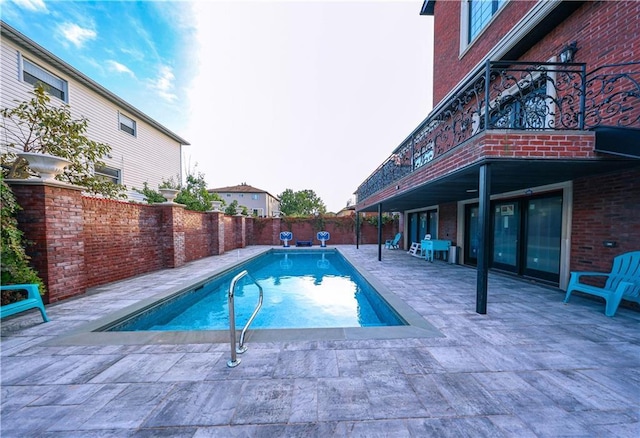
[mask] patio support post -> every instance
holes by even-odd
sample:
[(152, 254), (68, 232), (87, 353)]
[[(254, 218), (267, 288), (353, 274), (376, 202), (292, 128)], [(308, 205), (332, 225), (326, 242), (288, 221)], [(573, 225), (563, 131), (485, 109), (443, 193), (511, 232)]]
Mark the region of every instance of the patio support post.
[(378, 260), (381, 261), (382, 257), (382, 205), (380, 202), (378, 205)]
[(356, 242), (356, 249), (359, 249), (360, 235), (360, 224), (359, 217), (360, 219), (360, 214), (357, 210), (356, 212), (355, 217), (355, 222)]
[(480, 167), (479, 174), (479, 207), (478, 230), (478, 240), (479, 244), (477, 262), (477, 287), (476, 312), (480, 314), (487, 314), (487, 296), (490, 243), (489, 239), (490, 235), (490, 199), (491, 171), (490, 164), (485, 164)]

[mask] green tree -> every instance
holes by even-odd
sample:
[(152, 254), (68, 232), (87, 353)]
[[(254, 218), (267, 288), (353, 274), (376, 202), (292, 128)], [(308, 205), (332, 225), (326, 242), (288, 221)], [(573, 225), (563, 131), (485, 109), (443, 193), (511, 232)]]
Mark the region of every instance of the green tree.
[[(205, 178), (204, 174), (199, 172), (195, 174), (192, 172), (187, 175), (185, 186), (179, 183), (172, 177), (163, 180), (158, 188), (170, 188), (180, 190), (174, 201), (174, 202), (185, 205), (187, 210), (200, 211), (204, 212), (212, 210), (212, 201), (221, 201), (224, 206), (225, 202), (215, 193), (211, 193), (207, 191)], [(142, 190), (134, 188), (135, 191), (144, 195), (145, 199), (149, 204), (165, 202), (166, 200), (160, 192), (149, 188), (148, 183), (144, 181)]]
[(224, 213), (228, 215), (236, 215), (238, 212), (238, 201), (236, 200), (234, 200), (225, 208)]
[(186, 178), (186, 183), (181, 189), (174, 202), (186, 205), (186, 209), (197, 211), (210, 211), (212, 208), (212, 201), (217, 200), (221, 200), (217, 194), (208, 192), (204, 175), (203, 173), (199, 172), (197, 174), (189, 173)]
[(144, 195), (145, 201), (149, 204), (160, 203), (165, 201), (165, 198), (159, 192), (152, 189), (148, 187), (148, 182), (144, 181), (142, 190), (135, 188), (133, 190), (143, 195)]
[[(29, 257), (25, 252), (23, 234), (17, 227), (17, 221), (15, 215), (20, 208), (16, 201), (13, 193), (0, 174), (0, 193), (1, 227), (0, 231), (1, 239), (1, 275), (0, 284), (28, 284), (33, 283), (39, 285), (41, 294), (45, 291), (43, 282), (38, 276), (37, 272), (29, 265)], [(17, 300), (17, 297), (13, 297), (6, 303)]]
[(51, 104), (51, 99), (43, 84), (38, 83), (34, 89), (33, 96), (29, 101), (17, 102), (17, 106), (10, 108), (2, 108), (1, 113), (3, 118), (1, 142), (5, 151), (1, 158), (4, 176), (8, 178), (23, 178), (29, 175), (28, 163), (13, 152), (17, 149), (24, 152), (33, 152), (50, 154), (72, 161), (62, 174), (57, 176), (58, 180), (85, 187), (87, 192), (106, 196), (111, 198), (126, 197), (125, 187), (94, 175), (94, 168), (106, 166), (102, 159), (112, 151), (109, 145), (88, 139), (85, 134), (87, 130), (89, 121), (85, 118), (73, 119), (71, 115), (70, 106), (66, 104), (58, 107)]
[(322, 214), (326, 213), (326, 207), (323, 201), (317, 196), (313, 190), (303, 190), (294, 192), (292, 189), (287, 189), (279, 195), (280, 201), (280, 211), (286, 216), (306, 216), (316, 214)]

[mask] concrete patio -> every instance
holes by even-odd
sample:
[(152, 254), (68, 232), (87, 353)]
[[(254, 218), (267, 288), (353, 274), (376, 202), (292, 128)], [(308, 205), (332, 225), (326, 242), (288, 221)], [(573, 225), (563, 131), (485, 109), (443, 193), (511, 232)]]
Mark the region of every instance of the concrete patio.
[(429, 263), (399, 250), (383, 250), (383, 262), (378, 262), (376, 245), (338, 247), (438, 330), (421, 337), (324, 338), (321, 332), (315, 339), (269, 341), (248, 337), (248, 350), (237, 368), (228, 368), (230, 344), (201, 334), (197, 342), (186, 336), (146, 343), (88, 333), (80, 338), (67, 337), (93, 321), (194, 278), (252, 256), (265, 247), (249, 247), (193, 262), (180, 268), (152, 273), (96, 288), (84, 297), (46, 306), (51, 322), (44, 324), (37, 310), (1, 321), (1, 413), (0, 434), (4, 437), (277, 437), (377, 436), (382, 437), (468, 436), (515, 437), (640, 437), (640, 312), (622, 307), (612, 319), (605, 316), (603, 303), (575, 295), (565, 306), (562, 291), (497, 274), (489, 275), (488, 315), (475, 314), (475, 269), (439, 262)]

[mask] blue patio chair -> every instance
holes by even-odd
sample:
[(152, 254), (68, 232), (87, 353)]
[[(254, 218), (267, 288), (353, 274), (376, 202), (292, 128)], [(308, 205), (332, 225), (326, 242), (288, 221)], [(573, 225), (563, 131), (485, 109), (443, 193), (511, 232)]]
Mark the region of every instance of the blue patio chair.
[(402, 234), (401, 233), (397, 233), (393, 240), (392, 239), (386, 240), (385, 244), (385, 248), (390, 249), (399, 249), (399, 242), (401, 238)]

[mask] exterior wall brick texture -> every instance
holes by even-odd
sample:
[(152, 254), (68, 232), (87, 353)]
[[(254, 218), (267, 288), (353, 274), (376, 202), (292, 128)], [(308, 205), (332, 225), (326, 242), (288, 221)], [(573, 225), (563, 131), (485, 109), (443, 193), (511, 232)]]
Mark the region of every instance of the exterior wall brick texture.
[(226, 252), (236, 248), (235, 237), (235, 222), (232, 216), (224, 216), (223, 220), (224, 226), (224, 233), (225, 237), (224, 244), (224, 252)]
[[(572, 221), (573, 225), (571, 252), (571, 271), (589, 271), (610, 272), (614, 256), (627, 252), (640, 250), (640, 167), (626, 172), (618, 172), (606, 175), (575, 180), (573, 192), (574, 204)], [(616, 247), (610, 248), (603, 246), (605, 241), (616, 241)]]
[[(634, 43), (640, 36), (640, 2), (629, 0), (627, 1), (612, 1), (586, 2), (558, 26), (546, 34), (518, 59), (524, 61), (543, 62), (558, 54), (566, 44), (577, 40), (578, 46), (574, 62), (587, 63), (587, 73), (601, 66), (639, 59), (640, 46)], [(461, 56), (459, 47), (460, 37), (460, 1), (440, 1), (435, 3), (434, 18), (435, 51), (434, 56), (434, 77), (438, 78), (434, 83), (434, 104), (440, 102), (484, 57), (500, 40), (537, 2), (533, 1), (509, 1), (492, 22)]]
[(440, 204), (438, 212), (439, 220), (438, 233), (439, 231), (438, 239), (451, 240), (453, 246), (458, 245), (457, 238), (457, 203), (448, 203), (446, 204)]
[(160, 269), (164, 266), (163, 258), (164, 236), (158, 232), (162, 224), (162, 215), (160, 209), (150, 205), (135, 204), (103, 199), (83, 197), (82, 201), (84, 228), (85, 262), (88, 267), (86, 288)]

